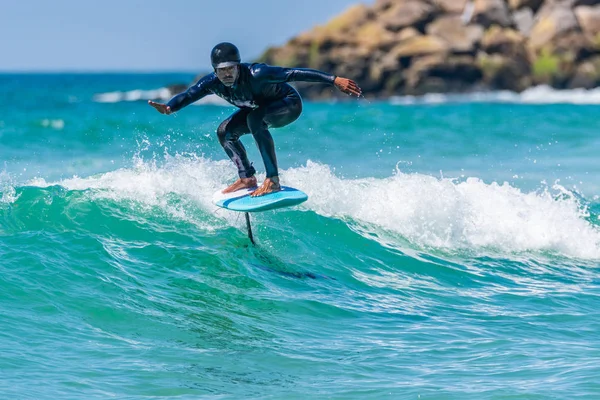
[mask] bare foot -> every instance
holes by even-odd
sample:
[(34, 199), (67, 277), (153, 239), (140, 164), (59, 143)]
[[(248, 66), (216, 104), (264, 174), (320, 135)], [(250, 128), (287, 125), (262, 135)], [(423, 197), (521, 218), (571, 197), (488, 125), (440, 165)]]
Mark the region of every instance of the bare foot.
[(253, 188), (257, 186), (257, 182), (256, 177), (253, 176), (249, 178), (240, 178), (235, 182), (231, 185), (222, 191), (222, 193), (229, 193), (234, 192), (241, 189), (249, 188)]
[(251, 193), (250, 196), (255, 197), (264, 195), (270, 193), (280, 191), (281, 189), (279, 182), (279, 178), (276, 176), (270, 178), (266, 178), (262, 185), (256, 190)]

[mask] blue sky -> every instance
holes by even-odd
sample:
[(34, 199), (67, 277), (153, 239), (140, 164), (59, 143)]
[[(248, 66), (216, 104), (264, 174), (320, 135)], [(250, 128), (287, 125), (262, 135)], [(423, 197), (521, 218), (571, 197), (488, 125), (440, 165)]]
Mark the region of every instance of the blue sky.
[(101, 1), (69, 0), (3, 1), (0, 14), (0, 71), (195, 71), (209, 68), (209, 54), (213, 45), (221, 41), (231, 41), (239, 46), (243, 59), (248, 60), (261, 54), (263, 50), (272, 45), (281, 45), (296, 34), (309, 29), (316, 24), (322, 24), (352, 5), (359, 3), (373, 4), (374, 0), (222, 0), (181, 0), (177, 1), (137, 0), (107, 0)]

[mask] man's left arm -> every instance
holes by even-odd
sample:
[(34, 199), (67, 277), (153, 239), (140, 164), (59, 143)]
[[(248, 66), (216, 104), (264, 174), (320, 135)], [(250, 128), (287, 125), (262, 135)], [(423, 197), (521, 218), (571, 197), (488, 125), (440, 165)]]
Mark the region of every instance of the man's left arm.
[(333, 85), (346, 94), (350, 95), (361, 96), (361, 90), (355, 82), (349, 79), (335, 76), (318, 70), (305, 68), (287, 68), (275, 66), (271, 66), (264, 64), (257, 64), (253, 66), (253, 75), (259, 79), (264, 80), (270, 83), (297, 82), (309, 82), (324, 83)]

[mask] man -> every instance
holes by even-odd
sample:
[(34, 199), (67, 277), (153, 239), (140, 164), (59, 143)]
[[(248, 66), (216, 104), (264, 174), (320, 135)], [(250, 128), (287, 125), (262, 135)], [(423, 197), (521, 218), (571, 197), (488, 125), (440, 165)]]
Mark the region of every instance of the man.
[(257, 186), (256, 171), (248, 159), (245, 148), (239, 139), (241, 135), (252, 133), (262, 157), (266, 171), (266, 178), (262, 186), (252, 192), (251, 196), (259, 196), (280, 190), (277, 164), (274, 143), (268, 127), (276, 128), (285, 126), (296, 120), (302, 112), (302, 101), (297, 91), (286, 82), (299, 81), (331, 84), (347, 95), (361, 96), (361, 90), (354, 81), (310, 69), (285, 68), (256, 63), (252, 64), (242, 63), (237, 47), (230, 43), (224, 42), (216, 45), (211, 51), (211, 62), (215, 72), (203, 77), (186, 91), (175, 96), (166, 104), (149, 101), (149, 104), (162, 114), (171, 114), (209, 94), (214, 93), (240, 109), (220, 124), (217, 130), (218, 139), (228, 156), (238, 168), (239, 179), (222, 192), (227, 193), (246, 188), (253, 188)]

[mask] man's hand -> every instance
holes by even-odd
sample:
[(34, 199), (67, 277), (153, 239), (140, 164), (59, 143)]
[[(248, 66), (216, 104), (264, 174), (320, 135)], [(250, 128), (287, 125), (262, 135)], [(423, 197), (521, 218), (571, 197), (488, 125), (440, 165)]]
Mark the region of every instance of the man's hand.
[(353, 95), (358, 97), (362, 94), (362, 90), (360, 88), (356, 83), (356, 82), (350, 79), (340, 77), (336, 77), (334, 81), (334, 85), (341, 91), (346, 94)]
[(162, 114), (168, 115), (172, 113), (171, 108), (165, 104), (158, 103), (150, 100), (149, 99), (148, 104), (153, 107), (159, 112)]

